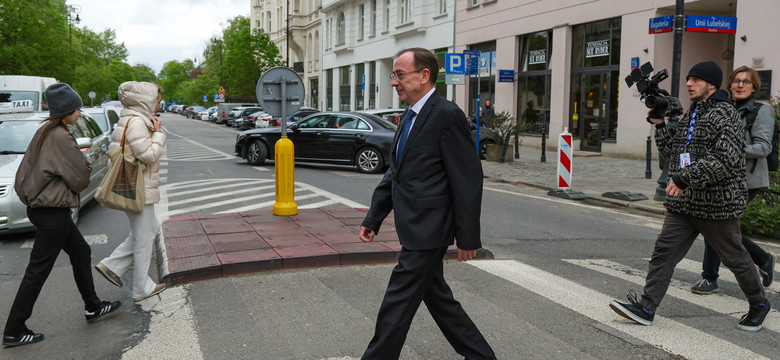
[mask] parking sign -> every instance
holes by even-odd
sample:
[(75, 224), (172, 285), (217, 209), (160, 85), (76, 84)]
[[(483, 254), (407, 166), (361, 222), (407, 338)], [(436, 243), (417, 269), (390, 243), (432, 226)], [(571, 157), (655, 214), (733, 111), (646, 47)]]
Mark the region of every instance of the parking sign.
[(445, 53), (445, 64), (446, 62), (445, 73), (448, 74), (465, 74), (466, 70), (465, 61), (465, 55), (458, 53)]

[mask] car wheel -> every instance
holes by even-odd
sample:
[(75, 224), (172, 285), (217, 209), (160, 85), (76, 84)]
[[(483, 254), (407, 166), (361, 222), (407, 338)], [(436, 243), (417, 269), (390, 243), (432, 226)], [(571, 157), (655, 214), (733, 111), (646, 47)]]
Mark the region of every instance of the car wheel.
[(384, 160), (382, 154), (375, 149), (376, 148), (367, 147), (362, 149), (357, 153), (356, 157), (355, 162), (359, 171), (363, 173), (373, 174), (381, 172), (384, 166)]
[(266, 162), (267, 150), (265, 144), (258, 140), (252, 140), (249, 142), (249, 146), (247, 150), (247, 160), (250, 165), (262, 165)]
[(71, 218), (74, 224), (78, 224), (79, 214), (79, 208), (77, 207), (73, 207), (75, 208), (71, 208)]
[(486, 160), (486, 153), (487, 145), (490, 144), (494, 144), (494, 141), (490, 140), (482, 140), (484, 141), (480, 142), (480, 152), (479, 150), (480, 159), (484, 160), (485, 158)]

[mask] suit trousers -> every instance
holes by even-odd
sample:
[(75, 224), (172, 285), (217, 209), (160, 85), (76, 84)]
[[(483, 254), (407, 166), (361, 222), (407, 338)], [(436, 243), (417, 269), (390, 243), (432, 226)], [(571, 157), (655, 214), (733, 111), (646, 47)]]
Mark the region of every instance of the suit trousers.
[(649, 270), (640, 304), (649, 310), (655, 311), (661, 302), (670, 284), (674, 269), (687, 253), (700, 232), (722, 260), (724, 265), (733, 272), (743, 292), (751, 305), (760, 305), (766, 300), (763, 287), (760, 282), (758, 272), (751, 259), (741, 242), (740, 222), (738, 217), (722, 220), (712, 220), (699, 218), (667, 212), (661, 232), (657, 238), (654, 251), (649, 264)]
[(145, 206), (141, 214), (126, 213), (130, 223), (131, 230), (127, 238), (114, 250), (110, 256), (100, 261), (105, 266), (120, 277), (133, 265), (133, 284), (132, 295), (134, 299), (145, 297), (153, 291), (156, 284), (148, 275), (152, 254), (155, 239), (160, 230), (160, 225), (155, 213), (154, 204)]
[(393, 271), (377, 317), (375, 333), (362, 358), (366, 360), (383, 359), (398, 359), (414, 316), (421, 302), (425, 302), (426, 306), (440, 329), (455, 351), (467, 359), (495, 359), (495, 354), (483, 336), (453, 295), (443, 276), (443, 258), (447, 251), (445, 247), (440, 249), (412, 251), (402, 247), (397, 264)]
[(85, 304), (85, 310), (94, 311), (100, 307), (100, 300), (95, 291), (92, 274), (91, 259), (91, 248), (86, 242), (71, 218), (69, 208), (33, 208), (27, 207), (28, 217), (36, 229), (35, 239), (27, 268), (18, 290), (5, 326), (4, 335), (9, 336), (20, 336), (27, 328), (24, 322), (31, 317), (34, 305), (48, 277), (61, 250), (69, 256), (75, 282)]
[[(721, 262), (720, 258), (709, 243), (705, 241), (705, 245), (704, 258), (702, 264), (702, 278), (712, 281), (716, 281), (719, 276), (719, 269)], [(742, 237), (742, 244), (748, 252), (754, 264), (762, 267), (772, 260), (771, 256), (764, 250), (743, 234)], [(762, 189), (758, 188), (756, 189), (748, 189), (748, 203), (752, 201)]]

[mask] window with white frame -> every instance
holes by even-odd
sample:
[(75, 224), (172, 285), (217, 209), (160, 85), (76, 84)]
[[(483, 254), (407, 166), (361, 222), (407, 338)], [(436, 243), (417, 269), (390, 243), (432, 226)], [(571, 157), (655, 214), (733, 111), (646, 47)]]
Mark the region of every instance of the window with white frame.
[(342, 11), (338, 16), (337, 25), (338, 37), (338, 41), (336, 45), (341, 45), (345, 44), (346, 36), (346, 26), (345, 15)]
[(365, 5), (361, 4), (358, 9), (358, 38), (359, 40), (363, 40), (365, 32)]
[(436, 10), (436, 14), (439, 15), (446, 14), (447, 10), (447, 0), (436, 0), (436, 6), (437, 6)]
[(326, 45), (325, 43), (326, 50), (330, 50), (332, 47), (332, 41), (333, 37), (332, 30), (332, 19), (328, 18), (330, 19), (326, 19), (325, 26), (325, 39)]
[(370, 7), (371, 14), (370, 23), (370, 36), (374, 36), (376, 34), (377, 18), (377, 0), (371, 0)]
[(262, 7), (263, 3), (263, 0), (256, 0), (256, 7)]
[(481, 0), (470, 0), (471, 5), (469, 6), (478, 6), (480, 1)]
[(266, 33), (271, 33), (272, 29), (272, 18), (271, 11), (268, 11), (267, 13), (266, 11), (267, 25)]
[(411, 6), (412, 0), (398, 0), (399, 8), (399, 25), (404, 24), (411, 23), (413, 20), (412, 15), (412, 11)]
[(385, 4), (383, 22), (383, 30), (388, 32), (389, 28), (390, 16), (390, 0), (385, 0)]

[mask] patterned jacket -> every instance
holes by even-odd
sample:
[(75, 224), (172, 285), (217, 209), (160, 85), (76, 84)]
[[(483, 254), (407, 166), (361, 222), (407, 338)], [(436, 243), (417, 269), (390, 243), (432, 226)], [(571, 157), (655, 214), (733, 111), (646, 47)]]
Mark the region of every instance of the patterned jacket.
[[(722, 220), (740, 216), (747, 208), (747, 189), (746, 185), (744, 125), (725, 90), (719, 90), (704, 101), (694, 102), (689, 110), (674, 129), (663, 126), (656, 126), (655, 139), (661, 156), (669, 161), (669, 172), (675, 184), (684, 191), (679, 197), (666, 197), (664, 205), (668, 211), (700, 218), (715, 220)], [(695, 108), (697, 113), (690, 145), (686, 148), (690, 120)], [(680, 165), (680, 154), (689, 152), (691, 163), (682, 169)]]

